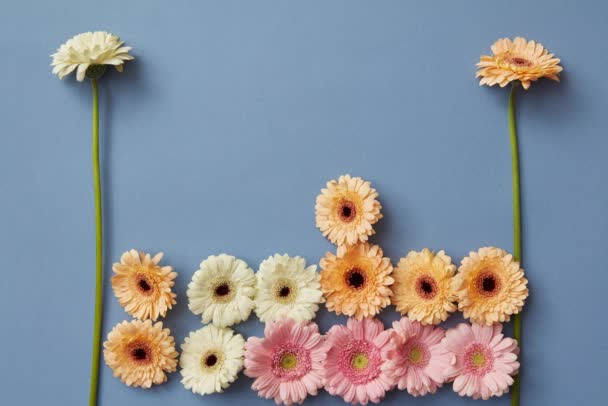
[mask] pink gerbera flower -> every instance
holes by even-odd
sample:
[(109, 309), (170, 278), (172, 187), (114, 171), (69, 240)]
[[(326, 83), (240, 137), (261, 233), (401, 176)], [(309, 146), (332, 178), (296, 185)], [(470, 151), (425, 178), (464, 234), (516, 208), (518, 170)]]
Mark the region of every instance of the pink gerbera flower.
[(411, 321), (406, 316), (393, 323), (395, 349), (388, 352), (388, 361), (383, 367), (387, 374), (395, 379), (400, 390), (406, 389), (412, 396), (423, 396), (429, 393), (435, 393), (438, 387), (442, 385), (445, 379), (444, 374), (444, 368), (449, 364), (451, 355), (442, 350), (440, 343), (445, 334), (443, 329), (430, 325), (424, 326), (416, 321)]
[(472, 325), (462, 323), (454, 328), (447, 330), (445, 338), (441, 341), (442, 350), (451, 356), (451, 360), (446, 369), (446, 376), (449, 380), (454, 379), (453, 388), (460, 396), (468, 396), (477, 399), (481, 398), (486, 400), (494, 396), (500, 396), (508, 392), (509, 388), (513, 383), (513, 376), (518, 373), (519, 365), (517, 358), (519, 351), (517, 340), (503, 337), (501, 324), (496, 324), (492, 326)]
[(374, 319), (363, 319), (359, 321), (351, 318), (348, 321), (346, 326), (340, 325), (333, 326), (327, 334), (327, 340), (330, 346), (325, 363), (326, 375), (326, 390), (332, 395), (340, 395), (346, 402), (365, 405), (370, 401), (376, 404), (383, 399), (386, 392), (394, 386), (394, 381), (382, 368), (386, 361), (386, 355), (395, 345), (391, 339), (393, 333), (390, 329), (385, 331), (381, 321)]
[(280, 319), (266, 324), (264, 338), (250, 337), (245, 344), (244, 374), (255, 379), (251, 388), (257, 390), (259, 396), (268, 399), (273, 398), (277, 404), (291, 405), (295, 403), (301, 404), (308, 395), (316, 395), (318, 391), (323, 385), (325, 375), (323, 365), (327, 352), (327, 348), (323, 337), (320, 333), (317, 325), (308, 321), (298, 322), (291, 319)]

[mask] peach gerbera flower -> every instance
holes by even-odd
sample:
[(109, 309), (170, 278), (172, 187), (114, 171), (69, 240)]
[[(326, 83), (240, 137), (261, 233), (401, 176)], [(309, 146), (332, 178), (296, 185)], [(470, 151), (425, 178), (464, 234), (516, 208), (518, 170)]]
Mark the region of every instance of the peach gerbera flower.
[(321, 194), (317, 197), (315, 206), (316, 214), (316, 225), (331, 242), (339, 246), (345, 244), (353, 245), (359, 241), (367, 241), (369, 236), (375, 233), (372, 227), (383, 216), (380, 212), (381, 206), (377, 198), (378, 194), (368, 181), (348, 175), (343, 175), (337, 180), (332, 180), (327, 183), (327, 187), (321, 190)]
[(134, 320), (130, 322), (125, 321), (115, 326), (108, 335), (108, 339), (104, 344), (104, 356), (106, 364), (113, 370), (114, 376), (119, 378), (129, 386), (149, 388), (154, 384), (161, 384), (167, 380), (166, 373), (176, 371), (178, 353), (175, 349), (175, 342), (168, 329), (163, 329), (162, 322), (153, 323), (149, 320), (144, 321)]
[(113, 264), (114, 275), (111, 280), (112, 287), (116, 297), (127, 313), (138, 319), (150, 319), (155, 320), (160, 316), (164, 317), (166, 313), (176, 302), (176, 294), (171, 291), (178, 273), (172, 271), (172, 266), (162, 266), (158, 265), (164, 254), (160, 252), (153, 257), (143, 252), (139, 253), (133, 249), (121, 255), (121, 262)]
[(452, 280), (452, 287), (458, 298), (458, 307), (463, 313), (464, 317), (475, 323), (490, 325), (499, 322), (509, 321), (511, 315), (516, 314), (521, 310), (528, 295), (527, 281), (518, 261), (514, 260), (512, 255), (501, 249), (492, 247), (485, 247), (476, 252), (472, 252), (463, 259), (458, 272)]
[(426, 248), (419, 252), (412, 251), (405, 257), (401, 258), (398, 265), (395, 269), (393, 275), (395, 282), (392, 288), (393, 292), (392, 301), (401, 314), (407, 314), (411, 320), (419, 321), (423, 324), (438, 324), (447, 319), (450, 313), (454, 312), (457, 308), (455, 303), (456, 297), (452, 290), (451, 284), (452, 278), (456, 270), (456, 266), (452, 264), (451, 258), (445, 254), (443, 250), (435, 253)]
[(493, 55), (489, 56), (481, 56), (476, 77), (481, 78), (480, 85), (487, 85), (492, 86), (496, 84), (503, 88), (512, 81), (519, 80), (524, 89), (528, 89), (532, 82), (545, 77), (559, 82), (558, 74), (563, 70), (559, 65), (560, 59), (556, 58), (545, 49), (541, 44), (534, 41), (528, 41), (521, 37), (516, 37), (513, 41), (508, 38), (500, 39), (493, 44), (491, 48)]
[(320, 262), (321, 270), (321, 289), (325, 297), (328, 310), (360, 319), (376, 315), (383, 308), (390, 304), (391, 291), (389, 287), (395, 282), (390, 275), (393, 269), (389, 258), (383, 257), (383, 250), (377, 245), (372, 245), (368, 243), (360, 243), (353, 246), (343, 246), (338, 248), (337, 255), (328, 252)]

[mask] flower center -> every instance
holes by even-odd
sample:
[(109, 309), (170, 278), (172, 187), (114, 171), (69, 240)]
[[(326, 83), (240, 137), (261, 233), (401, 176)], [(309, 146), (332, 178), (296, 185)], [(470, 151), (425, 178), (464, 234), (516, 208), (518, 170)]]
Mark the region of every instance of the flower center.
[(220, 367), (223, 361), (223, 355), (219, 352), (214, 350), (210, 350), (204, 354), (201, 358), (201, 367), (205, 370), (214, 370)]
[(414, 363), (414, 364), (419, 362), (422, 358), (424, 354), (423, 353), (421, 349), (419, 347), (415, 346), (410, 350), (409, 357), (410, 362)]
[(424, 299), (431, 299), (436, 296), (437, 292), (437, 284), (433, 277), (426, 275), (420, 277), (416, 282), (416, 290), (419, 296)]
[(508, 59), (509, 63), (518, 67), (527, 67), (532, 66), (532, 62), (524, 58), (520, 57), (509, 57)]
[(354, 220), (356, 216), (357, 212), (355, 204), (351, 201), (343, 200), (338, 207), (338, 217), (344, 222), (348, 223)]
[(360, 269), (356, 267), (351, 267), (345, 275), (345, 281), (348, 286), (353, 289), (356, 290), (362, 289), (365, 285), (366, 279), (364, 272)]
[(227, 303), (231, 301), (235, 294), (235, 290), (233, 284), (229, 280), (221, 279), (211, 286), (213, 286), (213, 295), (216, 302), (223, 303)]
[(93, 64), (89, 66), (85, 72), (85, 76), (89, 79), (98, 79), (105, 73), (107, 66), (103, 64)]
[(362, 353), (358, 353), (353, 356), (352, 361), (352, 366), (357, 370), (361, 370), (366, 369), (369, 363), (369, 360), (366, 354)]
[(139, 364), (145, 364), (151, 362), (152, 353), (148, 345), (143, 342), (137, 341), (130, 344), (128, 348), (129, 354), (133, 361)]
[(473, 344), (466, 350), (465, 355), (465, 368), (469, 370), (469, 371), (478, 375), (482, 375), (489, 371), (493, 366), (493, 357), (491, 353), (488, 348), (480, 344)]
[(490, 271), (484, 271), (476, 278), (475, 285), (478, 292), (482, 295), (488, 297), (492, 297), (497, 295), (501, 288), (501, 282), (499, 277), (494, 272)]
[(298, 366), (298, 361), (296, 355), (292, 353), (284, 353), (280, 359), (280, 365), (283, 369), (290, 370)]
[(281, 279), (276, 282), (274, 289), (275, 300), (280, 303), (285, 304), (289, 304), (294, 302), (297, 297), (296, 293), (297, 291), (297, 287), (292, 280), (286, 279)]

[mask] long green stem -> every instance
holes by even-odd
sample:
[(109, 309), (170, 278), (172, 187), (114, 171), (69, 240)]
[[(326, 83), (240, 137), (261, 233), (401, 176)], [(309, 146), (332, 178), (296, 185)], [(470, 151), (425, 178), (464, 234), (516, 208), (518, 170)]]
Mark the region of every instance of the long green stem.
[[(508, 116), (510, 135), (510, 139), (512, 163), (512, 199), (513, 213), (513, 258), (521, 263), (522, 258), (521, 245), (521, 201), (520, 184), (519, 153), (515, 114), (515, 106), (516, 84), (513, 84), (509, 98)], [(512, 387), (511, 402), (511, 406), (519, 406), (520, 390), (520, 377), (519, 374), (514, 378), (514, 383)], [(518, 342), (521, 349), (521, 321), (520, 314), (514, 315), (514, 337)]]
[(93, 96), (92, 127), (92, 157), (94, 189), (96, 241), (96, 267), (95, 308), (93, 342), (91, 369), (90, 388), (89, 405), (93, 406), (97, 405), (99, 374), (99, 368), (101, 344), (102, 314), (102, 269), (103, 251), (102, 228), (102, 210), (99, 153), (99, 96), (97, 79), (91, 80)]

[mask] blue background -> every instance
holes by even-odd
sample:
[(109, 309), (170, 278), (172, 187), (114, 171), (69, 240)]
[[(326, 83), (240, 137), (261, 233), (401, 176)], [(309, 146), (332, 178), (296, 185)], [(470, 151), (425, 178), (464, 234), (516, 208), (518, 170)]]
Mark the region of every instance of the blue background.
[[(72, 35), (89, 30), (112, 30), (134, 48), (135, 61), (126, 65), (125, 74), (109, 73), (101, 83), (103, 176), (105, 220), (105, 336), (114, 324), (128, 318), (109, 289), (111, 266), (127, 248), (166, 253), (165, 261), (179, 272), (177, 283), (178, 305), (165, 319), (180, 344), (187, 333), (201, 326), (199, 318), (188, 311), (185, 288), (200, 261), (212, 253), (228, 252), (246, 260), (253, 268), (274, 252), (301, 255), (314, 264), (332, 247), (314, 226), (314, 199), (326, 181), (347, 172), (371, 180), (380, 194), (384, 215), (374, 239), (395, 262), (410, 249), (444, 249), (458, 262), (470, 251), (489, 244), (512, 249), (510, 163), (506, 115), (508, 90), (477, 86), (474, 64), (498, 37), (521, 35), (538, 40), (563, 59), (562, 84), (545, 81), (518, 98), (523, 177), (524, 261), (532, 292), (524, 312), (523, 405), (606, 405), (607, 328), (604, 318), (608, 277), (605, 255), (608, 232), (606, 177), (608, 162), (606, 15), (608, 7), (596, 1), (381, 1), (172, 1), (54, 1), (6, 3), (0, 16), (0, 138), (0, 245), (2, 249), (2, 281), (0, 285), (0, 396), (4, 405), (83, 405), (87, 402), (94, 291), (94, 239), (90, 149), (90, 85), (70, 79), (60, 81), (51, 74), (49, 55)], [(126, 387), (102, 364), (100, 405), (216, 405), (243, 402), (271, 406), (249, 389), (252, 380), (242, 376), (225, 394), (201, 398), (183, 389), (175, 372), (166, 384), (147, 391)], [(390, 392), (384, 404), (459, 405), (475, 403), (444, 388), (437, 395), (415, 400), (402, 392)], [(246, 335), (260, 335), (262, 326), (254, 317), (235, 328)], [(318, 318), (323, 330), (339, 320), (323, 311)], [(343, 404), (324, 393), (307, 404)], [(397, 318), (393, 307), (383, 313), (385, 322)], [(508, 405), (507, 396), (487, 404)]]

